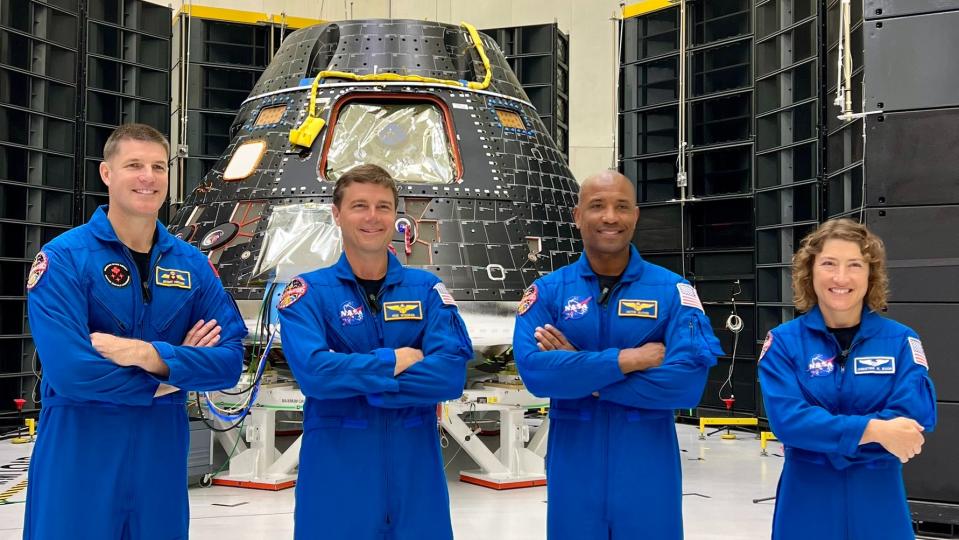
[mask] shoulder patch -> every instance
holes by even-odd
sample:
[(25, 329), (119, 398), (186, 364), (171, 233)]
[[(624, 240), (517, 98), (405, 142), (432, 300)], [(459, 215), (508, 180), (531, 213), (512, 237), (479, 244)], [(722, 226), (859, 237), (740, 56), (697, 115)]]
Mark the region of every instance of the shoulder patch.
[(44, 252), (40, 251), (36, 256), (32, 264), (28, 277), (25, 289), (30, 290), (35, 287), (49, 266), (48, 258)]
[(277, 305), (278, 309), (285, 309), (296, 302), (306, 294), (308, 287), (305, 281), (299, 277), (294, 277), (285, 288)]
[(770, 330), (767, 334), (763, 344), (761, 350), (760, 354), (757, 360), (757, 363), (762, 360), (762, 359), (767, 352), (771, 346), (773, 342), (773, 335)]
[(704, 309), (695, 288), (689, 284), (683, 283), (677, 283), (677, 288), (679, 292), (681, 304), (688, 307), (692, 307), (700, 310), (704, 312)]
[(928, 370), (929, 368), (928, 364), (921, 341), (917, 338), (912, 337), (908, 337), (908, 340), (912, 354), (914, 363), (923, 366)]
[(454, 298), (450, 292), (449, 292), (444, 283), (439, 282), (434, 285), (433, 289), (438, 293), (442, 302), (446, 305), (458, 306), (457, 305)]
[(522, 315), (526, 313), (538, 299), (538, 287), (534, 284), (525, 290), (523, 296), (519, 302), (517, 310), (518, 314)]

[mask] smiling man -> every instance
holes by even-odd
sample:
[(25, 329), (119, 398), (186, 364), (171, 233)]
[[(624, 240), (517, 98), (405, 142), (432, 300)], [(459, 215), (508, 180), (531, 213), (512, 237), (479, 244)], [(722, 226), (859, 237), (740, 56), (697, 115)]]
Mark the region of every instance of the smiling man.
[(519, 305), (514, 334), (514, 356), (524, 383), (534, 395), (551, 398), (549, 450), (547, 456), (548, 498), (548, 537), (552, 540), (601, 540), (635, 538), (682, 539), (681, 474), (673, 409), (695, 407), (703, 393), (708, 370), (722, 353), (694, 288), (676, 274), (643, 260), (631, 243), (639, 215), (634, 188), (628, 178), (614, 171), (604, 171), (584, 181), (573, 216), (582, 236), (585, 252), (578, 261), (537, 280), (525, 293)]
[(222, 287), (206, 257), (195, 248), (170, 235), (156, 219), (168, 191), (168, 142), (150, 126), (131, 124), (118, 127), (106, 142), (100, 174), (109, 191), (109, 205), (98, 208), (88, 223), (62, 234), (41, 249), (27, 279), (29, 321), (42, 366), (40, 431), (30, 463), (24, 538), (30, 540), (63, 539), (98, 540), (187, 538), (189, 521), (186, 477), (189, 437), (184, 390), (215, 390), (234, 386), (241, 372), (246, 327), (232, 299)]
[(359, 540), (450, 540), (452, 536), (446, 480), (442, 465), (436, 421), (436, 403), (461, 396), (465, 383), (466, 363), (472, 356), (472, 346), (452, 296), (437, 277), (425, 271), (405, 268), (387, 249), (395, 232), (398, 197), (394, 181), (386, 171), (375, 165), (359, 165), (338, 178), (333, 193), (333, 215), (342, 232), (343, 254), (335, 265), (293, 278), (278, 301), (283, 351), (306, 399), (303, 437), (296, 494), (295, 531), (296, 539)]

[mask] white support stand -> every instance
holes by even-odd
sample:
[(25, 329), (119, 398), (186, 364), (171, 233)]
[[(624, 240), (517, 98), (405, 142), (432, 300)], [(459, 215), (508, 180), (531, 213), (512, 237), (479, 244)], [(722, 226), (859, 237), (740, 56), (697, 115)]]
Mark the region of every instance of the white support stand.
[[(546, 436), (549, 422), (545, 420), (531, 441), (529, 428), (524, 419), (527, 408), (544, 402), (533, 396), (520, 385), (489, 384), (480, 390), (466, 390), (461, 400), (444, 403), (441, 423), (443, 427), (480, 466), (480, 470), (460, 471), (460, 480), (498, 490), (546, 485), (546, 480), (544, 461)], [(458, 415), (474, 411), (498, 411), (500, 418), (500, 447), (494, 454)]]
[[(213, 484), (220, 485), (277, 491), (291, 487), (295, 484), (302, 435), (283, 453), (275, 448), (276, 412), (280, 410), (302, 411), (304, 397), (293, 384), (262, 385), (259, 396), (245, 424), (245, 439), (249, 443), (249, 447), (239, 438), (239, 434), (233, 431), (217, 433), (217, 439), (228, 453), (235, 447), (239, 452), (230, 459), (229, 474), (213, 478)], [(214, 397), (233, 398), (223, 394)]]
[[(531, 395), (522, 385), (489, 383), (481, 389), (465, 391), (462, 399), (443, 403), (442, 426), (480, 466), (480, 470), (460, 472), (460, 480), (499, 490), (546, 485), (544, 460), (549, 422), (545, 420), (532, 438), (524, 417), (528, 408), (546, 406), (548, 402)], [(275, 448), (276, 411), (302, 411), (305, 397), (291, 382), (261, 386), (259, 397), (246, 421), (243, 442), (236, 431), (218, 432), (215, 437), (229, 454), (236, 447), (236, 454), (230, 459), (229, 474), (213, 478), (213, 484), (276, 491), (292, 487), (295, 483), (302, 435), (283, 453)], [(494, 454), (459, 416), (472, 411), (498, 411), (500, 418), (500, 447)], [(217, 394), (212, 397), (219, 402), (228, 403), (237, 398), (224, 394)]]

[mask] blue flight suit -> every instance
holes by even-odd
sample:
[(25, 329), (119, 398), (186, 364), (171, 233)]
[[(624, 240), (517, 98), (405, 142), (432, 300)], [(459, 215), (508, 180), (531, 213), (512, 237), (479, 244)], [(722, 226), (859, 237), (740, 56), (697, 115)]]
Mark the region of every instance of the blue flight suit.
[[(224, 290), (207, 259), (197, 249), (172, 236), (159, 224), (150, 263), (154, 274), (149, 280), (150, 302), (144, 302), (137, 268), (128, 248), (118, 238), (102, 206), (86, 224), (64, 233), (43, 247), (28, 280), (28, 315), (34, 340), (42, 364), (40, 429), (30, 463), (24, 534), (25, 540), (187, 539), (189, 520), (186, 472), (189, 434), (184, 391), (153, 398), (161, 382), (187, 390), (214, 390), (235, 386), (242, 370), (243, 350), (241, 340), (248, 332), (235, 304)], [(161, 378), (136, 367), (121, 367), (97, 353), (88, 334), (99, 332), (151, 342), (169, 368), (169, 377)], [(200, 319), (216, 319), (222, 329), (219, 343), (213, 347), (180, 346), (190, 328)]]
[[(372, 311), (344, 253), (336, 264), (292, 279), (278, 303), (283, 352), (305, 397), (304, 426), (296, 491), (295, 538), (334, 540), (427, 540), (452, 538), (447, 488), (437, 430), (437, 402), (461, 397), (465, 385), (466, 364), (473, 354), (470, 338), (451, 296), (437, 277), (423, 270), (405, 268), (392, 254), (388, 254), (388, 268), (379, 296), (380, 312)], [(406, 347), (421, 349), (425, 358), (395, 377), (395, 349)]]
[(914, 538), (902, 477), (900, 460), (876, 443), (858, 445), (869, 419), (891, 419), (902, 416), (916, 420), (930, 433), (936, 423), (935, 390), (928, 374), (928, 365), (917, 334), (908, 327), (864, 309), (859, 330), (844, 360), (836, 338), (828, 330), (818, 306), (809, 312), (772, 330), (767, 336), (759, 362), (760, 382), (771, 428), (785, 447), (785, 461), (778, 488), (772, 538), (776, 540), (806, 539), (829, 540), (897, 540)]
[[(550, 428), (546, 463), (548, 484), (548, 537), (552, 540), (682, 539), (681, 472), (673, 409), (695, 407), (701, 399), (708, 371), (722, 351), (693, 288), (678, 275), (643, 260), (632, 246), (630, 260), (618, 284), (612, 289), (603, 305), (599, 283), (584, 254), (578, 261), (537, 280), (524, 295), (514, 329), (514, 357), (525, 385), (535, 395), (550, 398)], [(661, 366), (624, 375), (618, 365), (619, 350), (638, 347), (649, 342), (665, 343), (665, 359)], [(548, 323), (558, 328), (579, 352), (538, 350), (534, 330)]]

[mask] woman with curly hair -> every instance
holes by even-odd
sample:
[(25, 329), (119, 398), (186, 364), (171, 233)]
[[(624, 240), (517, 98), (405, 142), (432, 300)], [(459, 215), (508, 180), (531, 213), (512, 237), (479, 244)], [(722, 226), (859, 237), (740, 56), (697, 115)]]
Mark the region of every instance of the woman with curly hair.
[(863, 225), (849, 219), (829, 220), (804, 239), (793, 259), (792, 281), (795, 305), (802, 315), (769, 331), (760, 355), (759, 373), (770, 426), (786, 447), (785, 462), (778, 488), (772, 535), (773, 540), (811, 539), (824, 540), (884, 539), (893, 540), (914, 538), (902, 477), (901, 466), (920, 452), (924, 441), (923, 433), (931, 431), (936, 421), (935, 394), (921, 342), (913, 330), (878, 314), (886, 305), (888, 283), (883, 242)]

